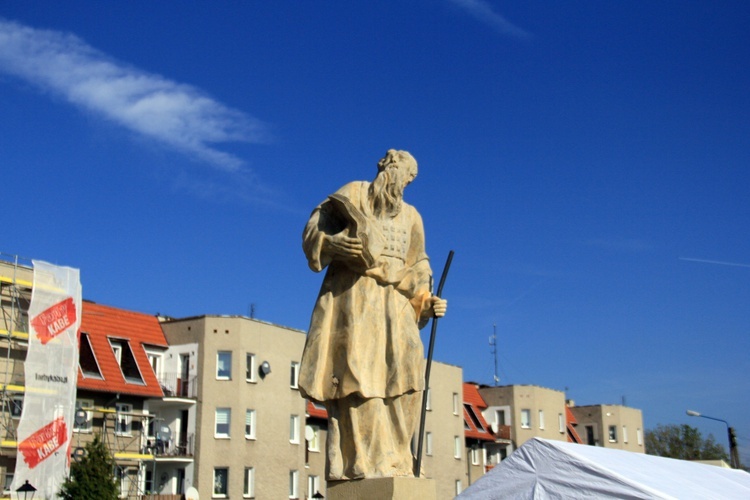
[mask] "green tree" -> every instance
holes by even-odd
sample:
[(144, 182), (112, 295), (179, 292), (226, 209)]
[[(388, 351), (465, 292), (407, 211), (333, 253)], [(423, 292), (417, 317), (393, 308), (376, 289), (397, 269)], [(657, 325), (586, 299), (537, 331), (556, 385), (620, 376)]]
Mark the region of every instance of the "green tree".
[(119, 485), (114, 476), (115, 460), (97, 434), (93, 441), (85, 446), (86, 453), (80, 461), (76, 461), (71, 464), (70, 475), (64, 483), (59, 494), (64, 500), (117, 500), (119, 493)]
[(690, 460), (722, 460), (729, 461), (728, 455), (724, 447), (716, 442), (714, 438), (710, 433), (705, 440), (698, 429), (685, 424), (679, 425), (674, 424), (666, 425), (659, 424), (655, 429), (646, 431), (645, 441), (647, 454), (671, 458)]

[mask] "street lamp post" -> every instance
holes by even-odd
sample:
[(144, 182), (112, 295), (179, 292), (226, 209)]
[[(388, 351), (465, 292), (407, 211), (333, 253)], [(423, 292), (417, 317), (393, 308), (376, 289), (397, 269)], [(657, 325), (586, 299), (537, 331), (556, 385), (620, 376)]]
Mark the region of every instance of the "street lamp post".
[(37, 489), (32, 485), (30, 484), (28, 480), (25, 480), (25, 483), (18, 488), (16, 490), (19, 500), (23, 494), (23, 500), (33, 500), (33, 498)]
[(737, 447), (735, 429), (729, 425), (729, 424), (726, 420), (704, 415), (698, 412), (691, 410), (687, 410), (686, 412), (688, 416), (700, 417), (722, 422), (726, 425), (729, 443), (731, 467), (734, 469), (739, 469), (740, 467), (739, 455)]

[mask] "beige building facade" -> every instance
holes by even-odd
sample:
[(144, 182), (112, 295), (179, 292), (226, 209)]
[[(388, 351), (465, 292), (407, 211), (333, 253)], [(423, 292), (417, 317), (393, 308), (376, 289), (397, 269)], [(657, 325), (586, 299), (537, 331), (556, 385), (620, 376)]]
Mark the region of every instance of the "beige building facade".
[(620, 405), (598, 405), (578, 406), (570, 405), (570, 409), (578, 423), (578, 432), (584, 444), (600, 446), (607, 448), (619, 449), (634, 452), (645, 453), (642, 410)]

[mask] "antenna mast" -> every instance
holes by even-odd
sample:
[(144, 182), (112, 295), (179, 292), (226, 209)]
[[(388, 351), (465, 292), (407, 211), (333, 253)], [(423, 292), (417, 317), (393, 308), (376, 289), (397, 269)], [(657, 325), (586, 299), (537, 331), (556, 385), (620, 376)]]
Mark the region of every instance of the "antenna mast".
[(494, 357), (494, 385), (497, 386), (500, 380), (498, 375), (497, 366), (497, 342), (496, 329), (496, 325), (497, 324), (493, 323), (493, 334), (489, 340), (489, 344), (491, 347), (491, 352)]

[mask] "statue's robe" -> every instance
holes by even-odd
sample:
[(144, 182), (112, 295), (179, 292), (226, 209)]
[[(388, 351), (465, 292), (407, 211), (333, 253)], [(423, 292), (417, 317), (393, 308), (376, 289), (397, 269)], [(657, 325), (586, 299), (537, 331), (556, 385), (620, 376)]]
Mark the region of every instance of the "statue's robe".
[(382, 236), (384, 247), (371, 267), (352, 261), (339, 260), (323, 251), (323, 237), (347, 230), (347, 223), (330, 200), (325, 201), (314, 210), (303, 233), (303, 248), (313, 272), (328, 268), (314, 309), (301, 364), (299, 386), (304, 396), (325, 404), (329, 415), (327, 448), (329, 480), (412, 475), (413, 457), (409, 446), (419, 418), (420, 398), (424, 385), (424, 355), (419, 333), (422, 309), (430, 295), (431, 271), (425, 249), (423, 223), (415, 208), (405, 203), (395, 217), (379, 218), (373, 217), (367, 198), (369, 182), (352, 182), (336, 192), (346, 197), (364, 214), (372, 231)]

